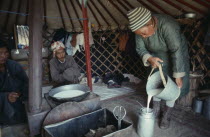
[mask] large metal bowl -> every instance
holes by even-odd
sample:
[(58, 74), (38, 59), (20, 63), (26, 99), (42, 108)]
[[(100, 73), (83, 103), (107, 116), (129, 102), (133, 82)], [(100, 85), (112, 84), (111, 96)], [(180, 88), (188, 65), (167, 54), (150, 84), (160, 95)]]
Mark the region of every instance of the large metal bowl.
[[(49, 91), (49, 96), (54, 100), (60, 102), (76, 101), (77, 102), (83, 100), (90, 92), (90, 90), (88, 86), (77, 84), (73, 84), (69, 85), (66, 85), (54, 88)], [(65, 91), (70, 91), (73, 90), (71, 91), (76, 90), (80, 90), (84, 92), (85, 93), (79, 96), (68, 98), (58, 98), (54, 97), (54, 95), (60, 92)]]

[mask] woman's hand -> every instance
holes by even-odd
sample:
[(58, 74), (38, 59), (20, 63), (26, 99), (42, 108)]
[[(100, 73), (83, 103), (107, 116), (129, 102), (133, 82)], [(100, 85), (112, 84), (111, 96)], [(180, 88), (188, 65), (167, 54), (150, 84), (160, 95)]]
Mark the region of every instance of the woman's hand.
[(182, 88), (183, 84), (182, 78), (180, 77), (181, 78), (176, 78), (175, 80), (178, 87), (178, 88)]
[(153, 68), (157, 68), (160, 64), (159, 62), (163, 62), (164, 61), (157, 57), (149, 57), (151, 58), (147, 58), (149, 59), (147, 60)]

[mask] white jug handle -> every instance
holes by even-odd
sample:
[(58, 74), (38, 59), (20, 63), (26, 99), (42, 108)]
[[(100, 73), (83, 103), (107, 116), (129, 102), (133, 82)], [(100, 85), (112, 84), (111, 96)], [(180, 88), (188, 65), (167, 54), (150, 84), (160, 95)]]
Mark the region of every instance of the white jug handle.
[(166, 86), (166, 82), (162, 69), (162, 64), (159, 65), (159, 70), (160, 74), (164, 87)]
[[(164, 87), (166, 86), (166, 82), (162, 69), (162, 64), (159, 65), (159, 70), (160, 74)], [(149, 75), (147, 80), (150, 78), (155, 68), (152, 68), (152, 69)]]

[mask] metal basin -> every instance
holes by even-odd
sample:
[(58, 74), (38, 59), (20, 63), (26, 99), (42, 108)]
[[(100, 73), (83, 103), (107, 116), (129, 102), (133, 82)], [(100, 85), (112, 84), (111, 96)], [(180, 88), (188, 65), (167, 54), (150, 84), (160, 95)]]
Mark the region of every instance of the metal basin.
[[(49, 96), (54, 100), (60, 102), (76, 101), (77, 102), (83, 100), (90, 92), (90, 90), (88, 86), (77, 84), (73, 84), (69, 85), (66, 85), (54, 88), (49, 91)], [(65, 91), (73, 91), (75, 90), (79, 90), (84, 92), (84, 94), (74, 97), (66, 98), (58, 98), (54, 97), (55, 94)]]

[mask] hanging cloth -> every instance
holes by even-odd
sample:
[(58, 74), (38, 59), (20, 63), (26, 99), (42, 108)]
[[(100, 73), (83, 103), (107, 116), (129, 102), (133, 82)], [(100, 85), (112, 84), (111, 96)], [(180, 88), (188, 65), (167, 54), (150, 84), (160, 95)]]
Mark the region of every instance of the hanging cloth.
[(70, 41), (72, 40), (72, 35), (70, 34), (67, 39), (66, 43), (65, 44), (67, 54), (72, 56), (73, 54), (73, 48)]
[(129, 38), (128, 34), (123, 34), (119, 36), (119, 50), (121, 51), (125, 51), (126, 45), (127, 42)]

